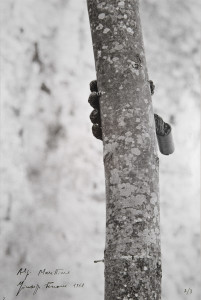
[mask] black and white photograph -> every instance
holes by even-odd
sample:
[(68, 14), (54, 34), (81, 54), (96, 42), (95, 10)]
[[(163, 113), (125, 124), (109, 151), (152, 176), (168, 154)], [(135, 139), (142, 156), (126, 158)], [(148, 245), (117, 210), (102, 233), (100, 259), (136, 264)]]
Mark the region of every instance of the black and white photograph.
[(200, 86), (201, 0), (0, 0), (0, 203), (0, 300), (200, 300), (201, 296), (200, 155)]

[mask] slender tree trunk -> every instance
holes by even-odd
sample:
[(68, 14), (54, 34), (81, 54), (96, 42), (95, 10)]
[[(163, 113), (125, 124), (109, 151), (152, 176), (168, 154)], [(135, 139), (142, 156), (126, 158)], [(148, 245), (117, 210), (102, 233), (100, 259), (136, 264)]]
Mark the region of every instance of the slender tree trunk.
[(154, 118), (151, 100), (140, 21), (138, 0), (124, 0), (120, 1), (114, 0), (103, 1), (95, 0), (87, 0), (92, 36), (98, 86), (101, 96), (100, 104), (102, 125), (106, 184), (106, 245), (104, 258), (105, 266), (105, 300), (118, 300), (137, 299), (144, 300), (161, 299), (161, 269), (159, 208), (158, 171), (158, 161), (156, 145)]

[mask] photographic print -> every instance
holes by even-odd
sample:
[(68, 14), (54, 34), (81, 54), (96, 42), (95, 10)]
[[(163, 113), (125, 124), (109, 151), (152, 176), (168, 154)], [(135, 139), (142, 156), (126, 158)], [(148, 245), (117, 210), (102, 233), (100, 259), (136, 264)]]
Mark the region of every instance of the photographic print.
[(1, 49), (0, 138), (1, 170), (0, 211), (0, 300), (170, 300), (199, 300), (201, 296), (200, 225), (200, 19), (201, 4), (199, 0), (159, 0), (1, 0)]

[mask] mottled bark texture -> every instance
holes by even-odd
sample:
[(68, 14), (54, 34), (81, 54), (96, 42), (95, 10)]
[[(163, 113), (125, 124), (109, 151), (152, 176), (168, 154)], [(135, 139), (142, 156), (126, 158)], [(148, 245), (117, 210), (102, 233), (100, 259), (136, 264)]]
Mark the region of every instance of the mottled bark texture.
[(158, 160), (156, 146), (154, 118), (151, 100), (141, 28), (138, 1), (134, 0), (117, 1), (113, 0), (104, 1), (96, 0), (87, 0), (93, 44), (97, 77), (98, 89), (101, 94), (100, 103), (104, 153), (104, 160), (106, 183), (106, 245), (104, 258), (105, 266), (105, 300), (124, 300), (133, 299), (144, 300), (161, 299), (161, 267), (159, 213), (158, 166)]

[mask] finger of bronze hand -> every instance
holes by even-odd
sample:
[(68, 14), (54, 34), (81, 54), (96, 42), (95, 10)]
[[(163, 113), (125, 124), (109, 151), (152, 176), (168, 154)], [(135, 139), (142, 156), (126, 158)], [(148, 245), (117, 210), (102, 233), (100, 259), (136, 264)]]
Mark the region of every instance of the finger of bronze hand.
[(101, 112), (97, 109), (95, 109), (91, 112), (90, 117), (90, 119), (93, 124), (101, 124), (100, 113)]
[(102, 140), (102, 129), (98, 124), (94, 124), (92, 127), (92, 132), (94, 136), (98, 139)]
[(97, 81), (98, 80), (94, 80), (90, 82), (90, 91), (93, 92), (98, 92)]
[(151, 93), (152, 96), (154, 94), (155, 86), (152, 80), (149, 80), (150, 87)]
[(98, 109), (99, 107), (99, 98), (100, 96), (96, 93), (98, 92), (92, 92), (89, 97), (88, 100), (89, 103), (93, 108)]

